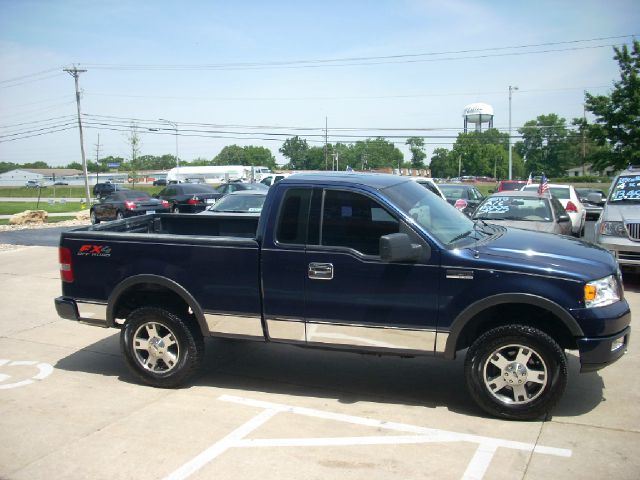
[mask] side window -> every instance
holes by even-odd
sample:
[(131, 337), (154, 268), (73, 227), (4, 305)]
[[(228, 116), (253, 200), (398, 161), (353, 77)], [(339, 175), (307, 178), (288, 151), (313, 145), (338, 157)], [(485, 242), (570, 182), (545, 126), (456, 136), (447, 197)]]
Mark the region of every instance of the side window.
[(381, 236), (399, 232), (399, 222), (394, 218), (379, 204), (365, 195), (351, 192), (327, 190), (325, 194), (321, 232), (321, 245), (336, 246), (351, 248), (367, 255), (379, 255), (379, 240)]
[(280, 243), (293, 244), (299, 244), (303, 245), (307, 243), (307, 229), (309, 214), (309, 208), (312, 191), (311, 189), (291, 189), (286, 192), (281, 205), (276, 233), (276, 241)]
[(555, 197), (551, 197), (551, 204), (554, 210), (556, 218), (560, 217), (562, 215), (566, 215), (566, 212), (559, 200), (558, 201)]

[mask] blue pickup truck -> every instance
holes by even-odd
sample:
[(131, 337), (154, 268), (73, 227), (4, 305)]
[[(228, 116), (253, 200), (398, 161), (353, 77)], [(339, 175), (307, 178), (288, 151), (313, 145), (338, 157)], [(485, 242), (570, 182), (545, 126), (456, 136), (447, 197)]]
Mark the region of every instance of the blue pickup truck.
[(128, 366), (141, 381), (158, 387), (176, 387), (186, 382), (202, 362), (205, 337), (225, 337), (354, 352), (408, 356), (425, 355), (451, 359), (465, 349), (465, 376), (469, 394), (485, 412), (506, 419), (535, 419), (548, 412), (561, 397), (567, 383), (567, 350), (578, 350), (582, 371), (594, 371), (619, 359), (628, 348), (630, 316), (617, 263), (608, 251), (576, 239), (474, 222), (415, 181), (389, 174), (295, 174), (271, 187), (260, 216), (216, 217), (163, 214), (146, 215), (63, 232), (59, 247), (62, 296), (54, 300), (61, 318), (121, 330), (121, 347)]

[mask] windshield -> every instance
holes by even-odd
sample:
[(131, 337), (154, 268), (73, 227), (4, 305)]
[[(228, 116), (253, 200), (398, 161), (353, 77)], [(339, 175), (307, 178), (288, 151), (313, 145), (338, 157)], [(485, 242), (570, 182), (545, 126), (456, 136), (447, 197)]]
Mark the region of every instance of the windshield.
[(478, 219), (494, 221), (506, 220), (521, 221), (552, 222), (552, 215), (548, 199), (544, 198), (513, 196), (491, 196), (478, 206), (473, 218)]
[(222, 212), (230, 212), (257, 213), (261, 212), (266, 196), (267, 195), (227, 195), (210, 208), (209, 211)]
[(432, 193), (414, 181), (408, 181), (383, 189), (384, 192), (394, 204), (408, 216), (414, 219), (416, 223), (444, 244), (451, 244), (458, 240), (472, 235), (474, 231), (474, 223), (462, 213), (441, 198)]
[(630, 175), (628, 176), (621, 176), (617, 178), (615, 184), (612, 189), (608, 201), (612, 203), (626, 202), (629, 203), (640, 203), (640, 175)]
[[(567, 186), (563, 187), (549, 187), (549, 191), (551, 195), (559, 199), (563, 200), (570, 199), (570, 188)], [(536, 191), (539, 189), (539, 185), (530, 185), (523, 188), (523, 191)]]

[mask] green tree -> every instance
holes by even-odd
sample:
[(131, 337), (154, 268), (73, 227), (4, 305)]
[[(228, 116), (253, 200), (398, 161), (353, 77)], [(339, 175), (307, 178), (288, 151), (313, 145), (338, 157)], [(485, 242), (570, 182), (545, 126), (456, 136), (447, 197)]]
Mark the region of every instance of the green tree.
[(308, 170), (309, 168), (307, 164), (307, 156), (309, 149), (307, 141), (297, 136), (287, 139), (279, 150), (289, 161), (287, 168), (294, 170)]
[(10, 162), (0, 162), (0, 173), (4, 173), (8, 171), (20, 168), (20, 165)]
[(22, 165), (22, 168), (41, 169), (46, 169), (51, 168), (46, 162), (42, 161), (35, 161), (37, 162), (32, 162), (26, 163)]
[(617, 168), (623, 168), (630, 164), (635, 165), (640, 164), (640, 40), (634, 40), (631, 50), (625, 45), (621, 48), (614, 47), (614, 58), (618, 63), (620, 71), (620, 80), (615, 82), (611, 94), (594, 96), (586, 93), (586, 108), (596, 116), (595, 124), (590, 130), (591, 137), (601, 146), (609, 146), (609, 151), (599, 157), (596, 163), (597, 168), (602, 169), (607, 166), (613, 166)]
[(66, 165), (65, 168), (70, 169), (83, 170), (82, 164), (81, 163), (76, 161), (77, 162), (72, 162)]
[(453, 156), (450, 150), (443, 148), (435, 148), (429, 166), (432, 176), (438, 178), (449, 178), (457, 176), (457, 161), (453, 162)]
[(517, 143), (515, 150), (524, 158), (526, 170), (538, 174), (543, 172), (548, 176), (564, 176), (567, 169), (572, 165), (569, 147), (567, 140), (568, 132), (565, 119), (552, 113), (547, 115), (540, 115), (535, 120), (527, 121), (519, 131), (522, 136), (522, 141)]
[(426, 154), (424, 150), (424, 139), (420, 137), (411, 137), (406, 140), (406, 144), (408, 145), (412, 155), (411, 160), (411, 167), (414, 168), (420, 169), (425, 167), (424, 161), (426, 157)]

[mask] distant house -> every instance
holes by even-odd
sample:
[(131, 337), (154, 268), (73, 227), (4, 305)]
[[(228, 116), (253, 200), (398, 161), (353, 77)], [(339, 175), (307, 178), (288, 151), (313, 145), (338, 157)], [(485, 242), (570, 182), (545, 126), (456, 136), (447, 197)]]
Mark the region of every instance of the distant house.
[(52, 183), (59, 180), (67, 180), (75, 178), (82, 174), (82, 171), (74, 169), (57, 169), (14, 169), (0, 174), (0, 186), (24, 186), (28, 180), (34, 180), (46, 183)]
[(613, 167), (608, 167), (602, 171), (597, 171), (593, 170), (591, 164), (586, 164), (583, 166), (573, 167), (573, 168), (566, 170), (566, 176), (572, 177), (585, 176), (607, 176), (611, 177), (616, 173), (616, 169)]

